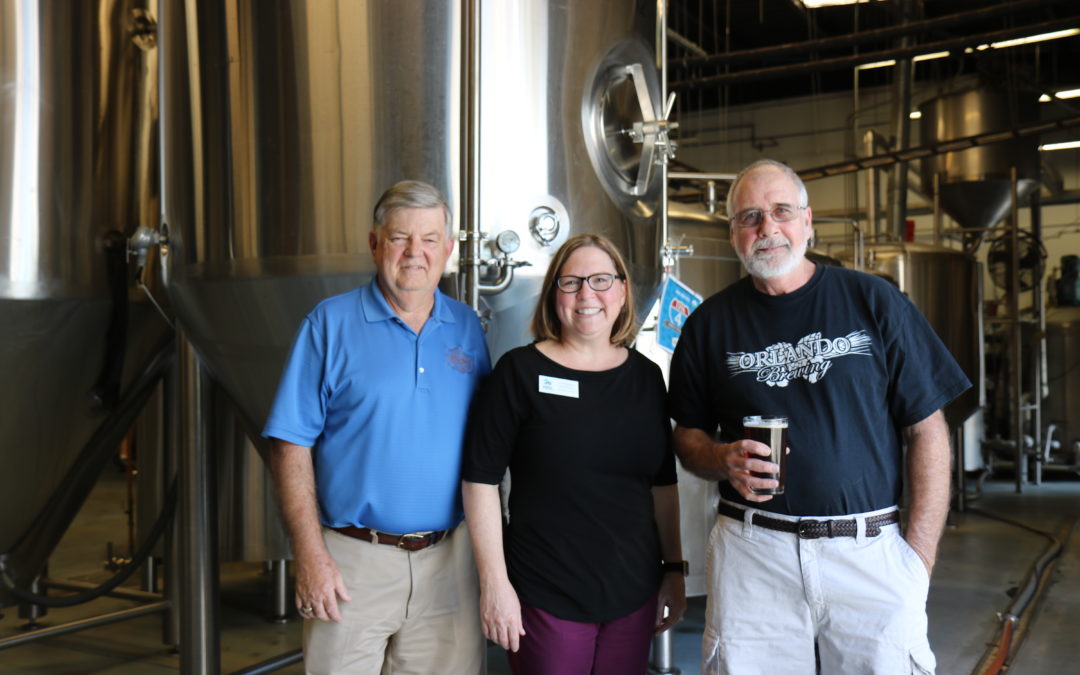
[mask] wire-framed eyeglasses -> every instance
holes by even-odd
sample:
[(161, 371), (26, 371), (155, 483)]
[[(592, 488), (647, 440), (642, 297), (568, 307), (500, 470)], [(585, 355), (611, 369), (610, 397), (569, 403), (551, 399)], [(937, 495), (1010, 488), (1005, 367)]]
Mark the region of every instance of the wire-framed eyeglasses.
[(593, 291), (602, 292), (610, 289), (613, 285), (616, 279), (623, 280), (623, 276), (606, 273), (597, 273), (584, 277), (568, 275), (556, 277), (555, 284), (559, 291), (566, 293), (576, 293), (581, 290), (583, 282), (588, 284)]
[(773, 205), (767, 212), (761, 209), (747, 209), (735, 214), (731, 221), (736, 227), (743, 229), (758, 228), (762, 223), (766, 213), (771, 217), (773, 221), (779, 223), (792, 221), (797, 217), (800, 211), (805, 210), (808, 206), (797, 206), (783, 203)]

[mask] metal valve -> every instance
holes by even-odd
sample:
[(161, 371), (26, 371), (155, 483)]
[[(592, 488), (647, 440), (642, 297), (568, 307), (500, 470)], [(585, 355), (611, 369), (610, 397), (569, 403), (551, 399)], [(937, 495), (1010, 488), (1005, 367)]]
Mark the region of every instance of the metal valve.
[(160, 247), (162, 255), (167, 255), (168, 240), (167, 227), (163, 224), (161, 231), (144, 226), (139, 226), (128, 240), (127, 253), (128, 257), (134, 256), (139, 270), (145, 266), (150, 248), (154, 246)]
[(667, 243), (661, 249), (662, 265), (665, 269), (669, 269), (674, 266), (676, 259), (680, 257), (693, 256), (694, 250), (692, 245), (674, 245)]
[(624, 67), (633, 82), (642, 114), (642, 120), (634, 123), (632, 128), (624, 131), (632, 140), (643, 145), (640, 165), (636, 183), (630, 192), (636, 195), (645, 195), (655, 165), (666, 165), (675, 156), (677, 145), (669, 136), (670, 131), (678, 128), (678, 122), (667, 121), (675, 103), (675, 92), (671, 93), (666, 102), (661, 116), (657, 118), (643, 68), (638, 62)]

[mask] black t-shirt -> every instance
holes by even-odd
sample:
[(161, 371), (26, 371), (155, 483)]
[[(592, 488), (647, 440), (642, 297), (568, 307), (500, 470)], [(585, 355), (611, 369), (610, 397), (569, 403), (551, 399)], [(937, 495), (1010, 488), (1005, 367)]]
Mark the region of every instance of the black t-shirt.
[[(789, 448), (785, 493), (753, 507), (796, 516), (832, 516), (877, 510), (898, 503), (902, 490), (901, 430), (928, 417), (968, 388), (970, 382), (919, 310), (898, 289), (882, 279), (861, 272), (818, 265), (810, 282), (790, 294), (771, 296), (757, 291), (748, 276), (703, 302), (689, 318), (680, 337), (672, 362), (669, 399), (673, 417), (681, 426), (715, 432), (719, 426), (720, 439), (727, 443), (742, 437), (742, 416), (755, 414), (780, 414), (789, 416)], [(720, 482), (721, 496), (733, 502), (746, 503), (727, 481)]]
[(624, 363), (613, 369), (599, 372), (573, 370), (559, 365), (530, 345), (506, 352), (482, 387), (474, 405), (464, 456), (464, 480), (495, 485), (510, 468), (510, 521), (503, 533), (509, 577), (522, 602), (567, 620), (603, 623), (639, 609), (659, 587), (661, 554), (651, 491), (652, 486), (675, 484), (676, 478), (663, 379), (659, 367), (632, 349)]

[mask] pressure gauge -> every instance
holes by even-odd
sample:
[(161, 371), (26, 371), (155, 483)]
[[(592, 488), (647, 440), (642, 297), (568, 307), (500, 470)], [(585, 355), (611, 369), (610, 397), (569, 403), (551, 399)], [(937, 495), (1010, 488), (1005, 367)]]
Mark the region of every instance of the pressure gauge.
[(495, 240), (496, 247), (502, 252), (509, 255), (517, 251), (520, 245), (520, 236), (513, 230), (505, 230), (498, 234)]

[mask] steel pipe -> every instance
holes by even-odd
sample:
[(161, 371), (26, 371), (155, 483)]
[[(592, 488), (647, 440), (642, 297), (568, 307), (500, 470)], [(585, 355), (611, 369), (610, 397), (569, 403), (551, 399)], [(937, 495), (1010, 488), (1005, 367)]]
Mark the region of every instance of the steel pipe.
[[(130, 589), (116, 588), (103, 595), (110, 597), (142, 602), (153, 601), (161, 601), (164, 597), (159, 593)], [(63, 580), (46, 578), (42, 580), (41, 585), (47, 588), (72, 591), (85, 591), (97, 589), (99, 584), (74, 580)]]
[(651, 660), (647, 671), (648, 675), (676, 675), (682, 671), (674, 665), (671, 628), (652, 638)]
[(1066, 0), (1020, 0), (1015, 2), (1004, 3), (966, 12), (961, 12), (930, 19), (877, 29), (814, 40), (673, 60), (669, 65), (673, 68), (712, 66), (777, 57), (786, 57), (796, 54), (803, 54), (837, 48), (842, 48), (906, 36), (959, 24), (978, 22), (1003, 14), (1008, 15), (1031, 8), (1043, 8), (1052, 3), (1060, 3)]
[(475, 310), (479, 309), (480, 264), (481, 231), (479, 219), (480, 187), (477, 175), (480, 164), (480, 144), (479, 139), (481, 119), (480, 64), (480, 10), (477, 0), (466, 0), (462, 6), (463, 15), (462, 22), (464, 35), (462, 61), (463, 92), (461, 97), (462, 113), (462, 136), (461, 173), (463, 185), (464, 203), (460, 211), (462, 215), (461, 234), (465, 244), (465, 259), (461, 261), (464, 286), (463, 301)]
[(920, 44), (904, 48), (872, 52), (830, 59), (812, 60), (803, 63), (747, 70), (673, 82), (668, 86), (674, 90), (697, 88), (707, 86), (719, 86), (751, 81), (758, 82), (766, 80), (855, 67), (862, 64), (885, 60), (910, 58), (926, 53), (952, 50), (963, 47), (1000, 41), (1074, 27), (1078, 21), (1076, 17), (1063, 18), (985, 33)]
[(283, 622), (288, 619), (289, 607), (287, 560), (282, 559), (270, 561), (270, 565), (273, 585), (273, 593), (272, 597), (273, 605), (271, 620), (279, 622)]
[(1009, 289), (1009, 312), (1011, 321), (1010, 340), (1010, 360), (1009, 375), (1011, 394), (1012, 433), (1015, 440), (1015, 470), (1016, 492), (1021, 492), (1026, 479), (1027, 468), (1023, 429), (1023, 397), (1022, 340), (1019, 297), (1020, 293), (1019, 260), (1019, 225), (1017, 173), (1014, 166), (1010, 171), (1010, 177), (1012, 193), (1009, 221), (1010, 262)]
[(125, 610), (118, 611), (54, 626), (43, 628), (4, 638), (0, 638), (0, 650), (47, 638), (131, 619), (166, 610), (171, 605), (166, 600)]
[[(904, 151), (910, 144), (910, 123), (912, 64), (911, 57), (898, 59), (894, 72), (895, 78), (894, 101), (895, 150)], [(903, 242), (906, 220), (907, 190), (908, 185), (907, 174), (907, 163), (902, 161), (894, 164), (889, 204), (891, 211), (889, 220), (891, 225), (890, 238)], [(908, 23), (911, 13), (911, 0), (901, 0), (900, 9), (903, 21)], [(911, 44), (911, 36), (902, 36), (900, 43), (900, 50), (908, 48)]]
[(1057, 119), (933, 143), (902, 150), (891, 151), (863, 158), (856, 157), (843, 162), (797, 171), (798, 175), (805, 181), (813, 180), (873, 168), (883, 168), (899, 162), (907, 162), (935, 155), (964, 150), (970, 148), (1048, 133), (1080, 126), (1080, 114)]
[(179, 432), (180, 523), (179, 536), (181, 565), (180, 576), (180, 654), (181, 672), (186, 674), (215, 675), (220, 671), (220, 651), (218, 617), (219, 579), (216, 549), (217, 535), (216, 483), (206, 437), (208, 396), (208, 379), (187, 336), (181, 330), (178, 334), (179, 401), (182, 423)]
[(303, 654), (302, 650), (295, 650), (261, 662), (240, 670), (234, 671), (229, 675), (264, 675), (267, 673), (271, 673), (302, 662), (303, 658)]

